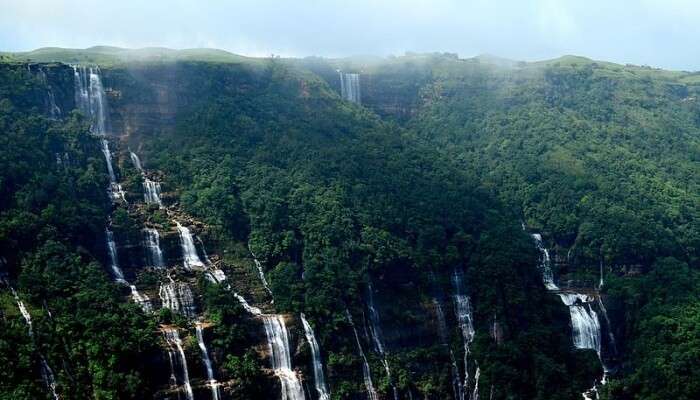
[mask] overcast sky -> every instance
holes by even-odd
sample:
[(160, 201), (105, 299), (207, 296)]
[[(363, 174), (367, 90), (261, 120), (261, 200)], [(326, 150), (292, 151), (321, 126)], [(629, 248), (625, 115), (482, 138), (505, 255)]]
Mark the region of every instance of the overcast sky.
[(583, 55), (594, 59), (686, 70), (700, 70), (700, 0), (375, 0), (277, 0), (214, 0), (210, 1), (158, 0), (52, 0), (0, 0), (0, 51), (21, 51), (47, 46), (83, 48), (95, 45), (110, 45), (128, 47), (161, 46), (175, 48), (214, 47), (240, 54), (262, 56), (277, 54), (284, 56), (342, 56), (364, 54), (399, 55), (405, 52), (448, 51), (467, 57), (485, 53), (521, 60), (541, 60), (567, 54)]

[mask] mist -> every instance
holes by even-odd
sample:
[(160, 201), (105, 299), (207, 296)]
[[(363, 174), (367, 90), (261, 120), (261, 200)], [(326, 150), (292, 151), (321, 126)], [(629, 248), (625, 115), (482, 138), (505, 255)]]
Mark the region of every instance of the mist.
[(532, 61), (573, 54), (601, 60), (683, 70), (700, 70), (700, 52), (696, 49), (700, 35), (700, 3), (690, 0), (641, 0), (636, 2), (544, 0), (454, 1), (449, 0), (327, 1), (213, 1), (207, 2), (181, 1), (73, 1), (3, 0), (0, 22), (0, 51), (25, 51), (48, 46), (82, 48), (98, 45), (129, 47), (160, 46), (174, 48), (211, 47), (249, 56), (304, 56), (399, 55), (405, 52), (454, 52), (465, 58), (485, 53), (518, 60)]

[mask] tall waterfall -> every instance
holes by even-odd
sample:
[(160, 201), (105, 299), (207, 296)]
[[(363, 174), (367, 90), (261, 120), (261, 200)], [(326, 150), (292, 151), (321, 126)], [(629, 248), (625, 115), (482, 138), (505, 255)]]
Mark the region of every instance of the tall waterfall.
[(134, 285), (129, 285), (130, 287), (132, 298), (146, 313), (152, 311), (152, 307), (148, 296), (140, 294), (137, 289)]
[(456, 400), (462, 399), (464, 398), (463, 387), (459, 374), (459, 370), (454, 352), (452, 350), (449, 345), (446, 321), (442, 306), (438, 299), (433, 299), (438, 323), (438, 333), (441, 344), (449, 349), (450, 360), (451, 362), (452, 382), (454, 395)]
[(110, 266), (117, 282), (124, 284), (126, 284), (123, 273), (119, 265), (117, 252), (116, 245), (114, 239), (113, 232), (106, 227), (106, 239), (109, 257), (110, 257)]
[(272, 367), (281, 382), (283, 400), (304, 400), (305, 398), (302, 386), (295, 372), (292, 370), (289, 343), (287, 330), (282, 316), (278, 315), (263, 315), (261, 316), (263, 321), (271, 355)]
[(207, 381), (207, 385), (210, 386), (212, 394), (212, 400), (220, 400), (220, 385), (215, 379), (211, 360), (208, 353), (203, 337), (203, 328), (201, 323), (197, 322), (196, 325), (196, 334), (198, 342), (199, 347), (202, 354), (202, 358), (206, 368), (208, 383)]
[(475, 335), (470, 299), (467, 295), (462, 294), (462, 275), (456, 269), (452, 277), (452, 281), (454, 288), (454, 302), (456, 315), (463, 338), (464, 348), (464, 378), (463, 389), (461, 394), (463, 399), (469, 389), (469, 378), (468, 359), (470, 352), (470, 347)]
[[(194, 400), (193, 391), (190, 382), (186, 358), (180, 337), (177, 328), (169, 327), (164, 327), (163, 331), (166, 342), (169, 347), (169, 356), (173, 367), (179, 367), (180, 369), (182, 380), (182, 384), (184, 388), (187, 400)], [(175, 369), (173, 368), (172, 377), (175, 378), (175, 383), (177, 383)]]
[(143, 187), (144, 189), (144, 201), (148, 204), (155, 204), (162, 207), (162, 202), (160, 197), (161, 189), (161, 184), (144, 177)]
[(89, 119), (91, 132), (97, 135), (106, 135), (107, 117), (106, 107), (107, 102), (105, 93), (99, 73), (99, 67), (92, 68), (73, 66), (74, 72), (75, 102), (82, 113)]
[(307, 341), (311, 349), (313, 361), (313, 367), (315, 383), (315, 388), (319, 396), (319, 400), (330, 400), (330, 395), (326, 385), (319, 345), (315, 337), (314, 331), (306, 319), (304, 314), (302, 312), (300, 315)]
[(102, 139), (101, 142), (103, 155), (104, 155), (107, 166), (109, 176), (110, 180), (110, 185), (108, 189), (108, 194), (109, 192), (111, 198), (115, 200), (119, 200), (120, 199), (126, 202), (125, 195), (123, 190), (121, 186), (117, 181), (112, 162), (112, 157), (108, 142), (106, 139)]
[[(60, 397), (57, 392), (56, 387), (57, 387), (54, 374), (43, 355), (40, 353), (38, 354), (40, 361), (42, 378), (47, 387), (51, 392), (54, 399), (56, 400), (60, 400)], [(33, 341), (34, 337), (33, 325), (30, 314), (24, 304), (20, 299), (18, 295), (12, 287), (9, 287), (12, 293), (19, 310), (27, 325), (28, 330), (28, 334)]]
[(358, 350), (358, 352), (363, 362), (363, 376), (364, 382), (367, 392), (368, 400), (378, 400), (378, 394), (374, 388), (373, 383), (371, 377), (371, 371), (366, 357), (362, 348), (362, 347), (357, 330), (353, 322), (350, 312), (346, 308), (346, 317), (351, 326), (352, 327)]
[(360, 75), (357, 73), (344, 73), (341, 71), (339, 71), (341, 86), (341, 92), (342, 98), (355, 103), (361, 103), (360, 88)]
[(539, 267), (542, 274), (543, 281), (545, 285), (548, 290), (559, 290), (558, 286), (554, 282), (553, 273), (551, 269), (551, 262), (550, 255), (548, 249), (544, 245), (542, 237), (539, 233), (534, 233), (531, 235), (535, 241), (537, 247), (541, 254)]
[(370, 332), (376, 351), (382, 356), (382, 363), (385, 369), (388, 379), (393, 391), (394, 399), (398, 400), (398, 391), (392, 380), (392, 377), (387, 359), (383, 341), (383, 335), (381, 330), (379, 314), (375, 307), (373, 299), (373, 289), (371, 284), (368, 284), (368, 308), (370, 320)]
[(130, 151), (130, 158), (135, 168), (141, 173), (143, 173), (144, 172), (139, 157), (132, 151)]
[(183, 226), (178, 222), (174, 221), (177, 226), (178, 231), (179, 231), (181, 246), (183, 254), (183, 259), (184, 265), (186, 269), (191, 269), (194, 267), (204, 267), (203, 263), (198, 256), (191, 232), (188, 228)]
[(196, 316), (196, 308), (193, 295), (191, 289), (186, 283), (181, 282), (177, 282), (170, 280), (172, 281), (160, 285), (159, 292), (159, 296), (161, 300), (162, 306), (176, 312), (180, 313), (186, 317), (191, 318)]
[(161, 268), (165, 266), (164, 262), (163, 255), (162, 251), (160, 247), (160, 239), (159, 232), (154, 228), (144, 228), (144, 246), (146, 250), (146, 257), (148, 265), (154, 267)]

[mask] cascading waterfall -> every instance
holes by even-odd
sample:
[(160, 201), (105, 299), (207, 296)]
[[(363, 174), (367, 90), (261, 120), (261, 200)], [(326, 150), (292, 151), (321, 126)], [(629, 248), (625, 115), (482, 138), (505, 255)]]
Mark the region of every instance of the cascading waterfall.
[(594, 297), (583, 294), (571, 293), (559, 293), (558, 295), (564, 304), (569, 307), (572, 327), (573, 343), (576, 348), (581, 349), (594, 349), (600, 356), (601, 348), (601, 332), (599, 320), (596, 312), (592, 309), (590, 304), (594, 301)]
[(164, 327), (163, 331), (166, 342), (169, 347), (169, 356), (173, 367), (172, 372), (172, 377), (175, 378), (175, 384), (177, 380), (174, 367), (177, 366), (180, 368), (182, 379), (182, 385), (184, 388), (187, 400), (194, 400), (193, 391), (190, 382), (186, 358), (180, 337), (177, 329), (170, 327)]
[(153, 181), (149, 179), (144, 176), (143, 186), (144, 190), (144, 201), (148, 204), (155, 204), (162, 208), (162, 202), (160, 197), (161, 189), (161, 183)]
[(272, 367), (281, 382), (282, 400), (304, 400), (305, 398), (302, 386), (296, 374), (291, 367), (291, 360), (287, 330), (282, 316), (278, 315), (266, 315), (261, 315), (263, 321), (271, 355)]
[(479, 385), (480, 373), (480, 369), (477, 364), (477, 366), (475, 374), (475, 386), (473, 392), (472, 392), (470, 400), (479, 400)]
[(452, 277), (454, 289), (454, 297), (455, 311), (459, 326), (462, 333), (464, 346), (464, 378), (463, 389), (461, 395), (462, 400), (469, 390), (469, 379), (468, 360), (470, 352), (470, 347), (475, 335), (470, 299), (467, 295), (462, 294), (462, 275), (456, 269)]
[(445, 316), (440, 302), (437, 298), (433, 300), (438, 321), (438, 332), (441, 344), (449, 349), (449, 353), (451, 362), (452, 382), (455, 399), (462, 399), (464, 398), (462, 382), (459, 375), (459, 371), (454, 353), (450, 347), (448, 341), (447, 328)]
[(132, 297), (135, 302), (146, 312), (152, 312), (152, 307), (148, 296), (140, 294), (137, 289), (134, 285), (129, 285), (131, 292)]
[(179, 232), (181, 246), (183, 254), (183, 260), (185, 269), (191, 269), (194, 267), (204, 267), (204, 264), (199, 257), (196, 250), (191, 232), (188, 228), (181, 225), (178, 221), (174, 221), (176, 225)]
[(544, 245), (542, 237), (539, 233), (534, 233), (531, 235), (535, 241), (537, 247), (541, 254), (539, 267), (542, 274), (543, 281), (545, 286), (548, 290), (559, 290), (558, 286), (554, 282), (553, 273), (551, 269), (551, 262), (550, 255), (548, 249)]
[(341, 94), (342, 98), (355, 103), (361, 103), (360, 88), (360, 75), (357, 73), (345, 73), (341, 71), (338, 71), (340, 76), (341, 88)]
[(159, 292), (159, 296), (164, 307), (181, 314), (186, 317), (191, 318), (196, 316), (196, 308), (192, 292), (190, 288), (186, 283), (180, 282), (176, 282), (171, 279), (171, 281), (160, 285)]
[[(47, 387), (51, 391), (52, 395), (55, 400), (60, 400), (60, 397), (57, 392), (56, 387), (57, 387), (54, 374), (43, 355), (38, 353), (41, 367), (41, 376)], [(19, 297), (15, 290), (10, 285), (10, 289), (21, 314), (27, 325), (29, 337), (34, 340), (33, 324), (31, 318), (31, 316), (26, 307)]]
[(89, 120), (91, 124), (91, 133), (98, 135), (106, 135), (107, 118), (106, 107), (107, 102), (105, 93), (99, 73), (99, 67), (92, 68), (73, 66), (74, 71), (76, 104), (78, 107)]
[(144, 228), (144, 246), (146, 250), (146, 256), (148, 265), (154, 267), (161, 268), (165, 266), (164, 262), (163, 255), (162, 251), (160, 247), (160, 237), (159, 233), (157, 229), (151, 228)]
[(108, 228), (106, 228), (106, 239), (109, 257), (110, 257), (110, 266), (113, 273), (116, 281), (123, 284), (127, 283), (125, 279), (122, 271), (119, 265), (116, 245), (114, 239), (113, 232)]
[(202, 358), (206, 368), (208, 383), (207, 381), (207, 385), (210, 386), (212, 394), (212, 400), (220, 400), (220, 385), (215, 379), (211, 360), (208, 353), (203, 337), (203, 327), (201, 323), (197, 321), (196, 326), (196, 333), (198, 344), (202, 354)]
[(383, 342), (383, 335), (381, 330), (379, 314), (375, 307), (373, 299), (373, 289), (371, 283), (368, 286), (368, 305), (370, 324), (370, 332), (376, 350), (380, 355), (382, 359), (382, 363), (385, 369), (388, 379), (393, 391), (394, 399), (398, 400), (398, 391), (392, 380), (392, 378)]
[(144, 171), (142, 167), (142, 165), (138, 156), (132, 151), (129, 152), (132, 163), (137, 170), (141, 173), (145, 172)]
[(109, 142), (105, 139), (101, 140), (102, 147), (102, 151), (106, 161), (109, 176), (110, 180), (110, 185), (108, 189), (108, 193), (113, 200), (117, 200), (121, 199), (126, 203), (125, 194), (121, 186), (117, 181), (115, 173), (113, 168), (111, 152), (109, 148)]
[(374, 388), (373, 383), (371, 377), (371, 371), (366, 357), (362, 348), (358, 333), (353, 321), (352, 317), (349, 311), (346, 308), (346, 317), (353, 330), (354, 336), (355, 337), (358, 350), (358, 352), (363, 362), (363, 378), (364, 382), (367, 392), (368, 396), (368, 400), (378, 400), (378, 394)]
[(300, 315), (307, 341), (311, 349), (313, 361), (313, 367), (315, 383), (315, 388), (319, 396), (319, 400), (330, 400), (330, 395), (326, 385), (320, 349), (313, 330), (311, 326), (306, 319), (304, 314), (302, 312)]

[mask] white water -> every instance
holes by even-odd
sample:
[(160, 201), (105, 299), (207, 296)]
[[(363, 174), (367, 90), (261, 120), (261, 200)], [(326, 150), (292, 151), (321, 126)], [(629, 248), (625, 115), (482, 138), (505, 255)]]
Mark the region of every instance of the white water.
[(234, 292), (233, 294), (235, 298), (236, 298), (246, 311), (253, 315), (258, 316), (262, 315), (262, 312), (260, 308), (249, 305), (245, 298), (244, 298), (240, 295)]
[(355, 103), (361, 103), (360, 88), (360, 75), (356, 73), (344, 73), (341, 71), (339, 71), (341, 86), (341, 94), (342, 98)]
[(106, 240), (108, 249), (108, 253), (110, 258), (110, 267), (115, 277), (115, 280), (120, 283), (125, 284), (127, 283), (125, 279), (122, 271), (119, 266), (117, 251), (112, 231), (106, 228)]
[(282, 316), (278, 315), (261, 315), (264, 325), (270, 351), (273, 370), (280, 380), (282, 389), (282, 400), (304, 400), (305, 398), (301, 384), (295, 372), (292, 370), (288, 336), (287, 330)]
[(160, 285), (159, 292), (159, 296), (162, 302), (162, 306), (190, 318), (196, 316), (196, 309), (193, 296), (190, 288), (186, 283), (171, 281), (171, 282)]
[(180, 239), (183, 256), (183, 261), (185, 269), (192, 269), (192, 267), (204, 267), (204, 263), (200, 259), (198, 255), (194, 244), (192, 235), (190, 231), (187, 227), (182, 226), (178, 221), (174, 221), (177, 226), (180, 235)]
[(559, 293), (559, 297), (565, 305), (569, 307), (572, 327), (573, 342), (575, 347), (581, 349), (594, 349), (599, 355), (601, 350), (601, 332), (600, 325), (597, 313), (592, 309), (591, 304), (595, 299), (591, 296), (574, 293)]
[(553, 273), (551, 269), (551, 262), (550, 255), (548, 249), (544, 246), (542, 238), (539, 233), (535, 233), (531, 235), (535, 241), (537, 247), (541, 254), (539, 267), (542, 274), (543, 281), (545, 286), (548, 290), (559, 290), (558, 286), (554, 282)]
[(479, 400), (479, 385), (480, 373), (480, 369), (477, 365), (477, 368), (475, 374), (475, 386), (471, 396), (471, 400)]
[(91, 133), (98, 135), (106, 135), (106, 122), (107, 118), (106, 107), (107, 102), (105, 93), (99, 73), (99, 67), (91, 68), (74, 66), (75, 91), (76, 103), (78, 107), (89, 120), (91, 124)]
[(153, 311), (148, 296), (140, 294), (137, 289), (134, 285), (129, 285), (130, 287), (132, 297), (135, 302), (146, 312)]
[[(39, 353), (39, 357), (41, 366), (41, 371), (42, 378), (48, 388), (51, 392), (54, 399), (59, 400), (60, 396), (57, 394), (55, 377), (52, 370), (45, 359), (42, 354)], [(31, 316), (26, 307), (12, 287), (10, 287), (12, 293), (22, 316), (27, 324), (28, 330), (28, 334), (32, 340), (34, 339), (33, 324), (31, 318)]]
[(220, 400), (220, 385), (215, 379), (212, 365), (203, 337), (203, 328), (201, 323), (197, 322), (196, 325), (196, 333), (198, 344), (202, 354), (202, 358), (206, 368), (207, 376), (208, 381), (207, 384), (211, 389), (212, 395), (212, 400)]
[(105, 139), (101, 140), (102, 147), (102, 151), (105, 158), (106, 163), (110, 180), (110, 185), (108, 189), (108, 193), (113, 200), (118, 200), (120, 199), (126, 202), (124, 192), (120, 184), (117, 182), (115, 173), (113, 168), (111, 152), (109, 148), (109, 142)]
[(456, 317), (463, 337), (464, 351), (464, 380), (462, 394), (462, 399), (469, 390), (469, 379), (468, 360), (470, 352), (470, 347), (475, 335), (475, 330), (473, 326), (473, 320), (471, 306), (469, 297), (461, 293), (462, 289), (462, 275), (456, 269), (452, 277), (454, 289), (454, 293), (453, 297), (454, 301)]
[(130, 151), (130, 158), (134, 166), (138, 171), (142, 173), (144, 172), (139, 158), (134, 152)]
[(373, 289), (371, 284), (368, 284), (368, 307), (370, 319), (370, 332), (376, 351), (381, 355), (384, 368), (394, 395), (394, 399), (398, 400), (398, 391), (392, 380), (392, 377), (385, 351), (383, 340), (383, 335), (381, 330), (379, 314), (375, 307), (373, 299)]
[(159, 233), (157, 229), (151, 228), (144, 228), (144, 246), (146, 250), (146, 256), (148, 265), (155, 267), (160, 268), (164, 267), (164, 262), (163, 255), (162, 251), (160, 247), (160, 238)]
[(266, 291), (270, 294), (271, 298), (272, 298), (271, 303), (274, 303), (274, 297), (272, 292), (266, 279), (262, 265), (257, 259), (258, 258), (254, 258), (254, 262), (257, 268), (260, 279)]
[(306, 319), (304, 314), (302, 312), (300, 315), (307, 341), (311, 349), (313, 361), (313, 367), (315, 383), (315, 388), (319, 396), (319, 400), (330, 400), (330, 395), (327, 388), (323, 368), (322, 357), (321, 359), (320, 349), (313, 330), (311, 326)]
[(455, 399), (464, 399), (464, 391), (460, 377), (455, 355), (449, 345), (448, 340), (447, 328), (445, 316), (440, 301), (437, 299), (433, 299), (435, 307), (438, 323), (438, 333), (441, 344), (449, 349), (450, 358), (451, 362), (452, 382)]
[(358, 352), (363, 362), (363, 378), (369, 400), (379, 400), (378, 395), (373, 385), (370, 368), (366, 357), (362, 348), (358, 333), (356, 328), (353, 322), (350, 312), (346, 308), (346, 316), (348, 321), (352, 327), (358, 350)]
[(155, 204), (162, 208), (162, 202), (160, 197), (161, 189), (161, 183), (153, 181), (149, 179), (144, 176), (143, 186), (144, 190), (144, 201), (148, 204)]
[[(189, 376), (186, 358), (182, 345), (182, 341), (176, 328), (164, 327), (163, 331), (165, 339), (169, 346), (169, 356), (171, 361), (171, 365), (175, 366), (176, 365), (180, 367), (184, 387), (187, 400), (194, 400), (194, 397), (191, 385), (189, 380)], [(173, 367), (172, 376), (175, 377), (175, 370)]]

